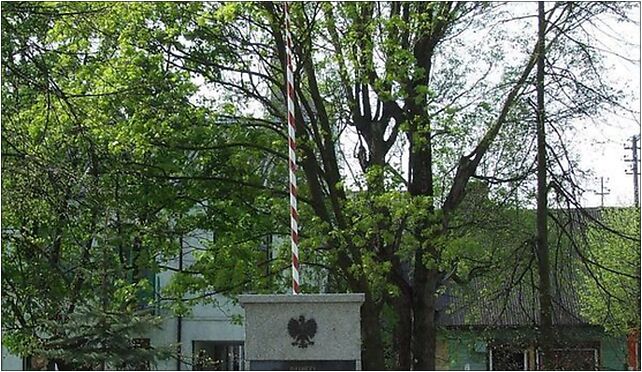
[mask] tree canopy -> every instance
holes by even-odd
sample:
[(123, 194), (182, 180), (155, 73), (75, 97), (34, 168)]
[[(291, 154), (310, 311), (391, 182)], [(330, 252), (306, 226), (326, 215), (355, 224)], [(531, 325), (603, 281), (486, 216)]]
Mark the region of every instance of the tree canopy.
[(592, 224), (587, 233), (587, 266), (580, 268), (583, 285), (580, 293), (583, 305), (582, 310), (586, 317), (596, 324), (602, 325), (609, 331), (616, 334), (626, 334), (632, 330), (640, 328), (640, 242), (639, 238), (640, 230), (640, 210), (635, 208), (624, 208), (603, 210), (602, 222), (609, 227), (610, 231)]

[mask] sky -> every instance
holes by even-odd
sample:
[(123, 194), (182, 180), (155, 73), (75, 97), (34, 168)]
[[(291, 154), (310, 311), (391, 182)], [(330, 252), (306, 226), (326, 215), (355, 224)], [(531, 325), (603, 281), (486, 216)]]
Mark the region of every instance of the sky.
[[(610, 49), (634, 61), (628, 61), (624, 58), (611, 54), (607, 54), (607, 63), (612, 67), (605, 72), (614, 80), (622, 85), (629, 85), (629, 97), (627, 107), (638, 112), (634, 114), (628, 114), (623, 110), (617, 114), (608, 115), (599, 121), (599, 130), (591, 125), (587, 125), (588, 129), (584, 130), (581, 123), (577, 123), (579, 135), (575, 144), (580, 156), (580, 167), (593, 172), (592, 184), (584, 185), (599, 192), (600, 186), (600, 177), (604, 177), (604, 185), (609, 194), (604, 196), (604, 206), (633, 206), (634, 198), (633, 175), (627, 175), (625, 171), (631, 169), (632, 163), (623, 161), (625, 157), (631, 158), (631, 150), (626, 150), (624, 146), (631, 147), (631, 136), (640, 134), (640, 6), (630, 13), (630, 17), (635, 20), (637, 24), (625, 24), (613, 22), (609, 22), (609, 26), (601, 29), (609, 34), (602, 33), (602, 39), (604, 49)], [(584, 205), (588, 207), (601, 206), (601, 197), (593, 192), (587, 192), (584, 196)]]
[[(624, 149), (631, 146), (631, 137), (640, 133), (640, 6), (629, 12), (628, 16), (634, 22), (628, 23), (618, 22), (612, 17), (602, 17), (591, 31), (597, 39), (597, 47), (604, 51), (605, 59), (605, 80), (610, 81), (613, 86), (623, 89), (625, 96), (622, 102), (623, 109), (597, 117), (574, 122), (575, 129), (567, 145), (576, 154), (580, 169), (591, 174), (587, 178), (578, 180), (585, 191), (581, 200), (583, 207), (600, 207), (603, 199), (604, 206), (630, 206), (634, 204), (634, 185), (633, 175), (626, 174), (632, 167), (632, 162), (625, 162), (625, 157), (631, 158), (631, 150)], [(515, 16), (535, 13), (532, 1), (508, 4), (514, 9), (510, 11)], [(508, 25), (509, 30), (514, 26), (514, 32), (524, 33), (524, 25), (530, 23), (525, 32), (536, 29), (533, 19)], [(603, 177), (604, 190), (608, 195), (601, 196), (601, 182)], [(349, 155), (354, 144), (350, 143), (345, 149)], [(514, 57), (521, 61), (522, 57), (515, 53)], [(551, 6), (549, 2), (547, 9)]]

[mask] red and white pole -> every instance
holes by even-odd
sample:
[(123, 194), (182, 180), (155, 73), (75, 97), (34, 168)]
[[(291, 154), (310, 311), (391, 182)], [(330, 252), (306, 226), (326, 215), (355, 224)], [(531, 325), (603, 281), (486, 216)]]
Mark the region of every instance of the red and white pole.
[(287, 1), (284, 4), (285, 24), (287, 79), (286, 77), (288, 134), (289, 154), (289, 174), (290, 208), (291, 240), (292, 262), (292, 290), (295, 295), (300, 293), (299, 259), (298, 246), (299, 239), (298, 234), (297, 188), (296, 175), (296, 146), (295, 137), (296, 129), (295, 125), (294, 104), (295, 97), (293, 72), (292, 65), (292, 41), (290, 31), (290, 20)]

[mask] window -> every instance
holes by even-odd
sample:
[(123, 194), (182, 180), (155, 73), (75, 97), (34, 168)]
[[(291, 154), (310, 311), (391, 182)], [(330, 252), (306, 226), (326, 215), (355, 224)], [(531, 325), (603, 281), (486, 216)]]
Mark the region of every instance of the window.
[(501, 345), (503, 346), (493, 346), (489, 351), (489, 370), (527, 370), (527, 351), (516, 347), (507, 346)]
[(239, 342), (196, 341), (193, 341), (193, 370), (208, 370), (223, 371), (244, 370), (243, 361), (244, 357), (243, 352), (243, 344)]
[[(598, 349), (594, 347), (572, 347), (568, 348), (554, 348), (552, 351), (552, 368), (555, 370), (597, 370), (598, 366), (599, 356)], [(541, 365), (541, 352), (538, 350), (538, 365)]]

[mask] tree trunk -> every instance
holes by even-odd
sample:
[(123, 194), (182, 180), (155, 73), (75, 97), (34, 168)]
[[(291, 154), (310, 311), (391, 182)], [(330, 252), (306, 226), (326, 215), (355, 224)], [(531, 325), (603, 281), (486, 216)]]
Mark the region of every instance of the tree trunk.
[(412, 301), (411, 294), (407, 294), (401, 293), (398, 297), (394, 299), (394, 308), (397, 315), (398, 319), (393, 332), (393, 353), (395, 356), (395, 363), (394, 368), (397, 370), (410, 370), (412, 363), (411, 351), (412, 321)]
[(381, 326), (380, 321), (381, 305), (374, 302), (371, 296), (366, 291), (366, 298), (364, 303), (361, 308), (362, 356), (362, 370), (385, 370), (382, 336), (380, 330)]
[(548, 232), (547, 225), (547, 214), (548, 210), (547, 201), (546, 158), (545, 115), (544, 104), (544, 72), (545, 54), (544, 37), (545, 27), (544, 2), (538, 2), (538, 49), (537, 72), (537, 147), (538, 151), (537, 178), (537, 250), (539, 281), (540, 321), (539, 344), (543, 353), (542, 364), (540, 368), (548, 370), (552, 367), (550, 360), (553, 339), (552, 316), (552, 307), (550, 283), (550, 268), (547, 236)]
[(436, 301), (436, 291), (438, 286), (440, 275), (438, 271), (433, 269), (426, 269), (422, 263), (420, 268), (416, 266), (415, 277), (416, 275), (413, 309), (413, 343), (412, 347), (413, 357), (413, 370), (435, 370), (436, 364), (436, 325), (435, 321)]

